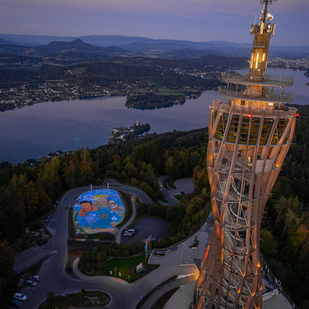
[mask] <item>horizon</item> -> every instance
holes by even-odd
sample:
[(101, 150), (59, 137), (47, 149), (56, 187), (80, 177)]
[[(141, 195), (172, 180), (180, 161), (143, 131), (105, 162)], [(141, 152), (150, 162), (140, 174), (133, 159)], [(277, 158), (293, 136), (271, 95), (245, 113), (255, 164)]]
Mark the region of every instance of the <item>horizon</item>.
[[(235, 0), (231, 2), (227, 0), (216, 1), (212, 0), (133, 0), (129, 1), (119, 0), (44, 0), (27, 0), (27, 4), (21, 0), (10, 1), (6, 0), (0, 0), (3, 4), (0, 13), (0, 26), (2, 34), (68, 37), (95, 36), (117, 36), (144, 37), (156, 40), (176, 40), (198, 42), (222, 41), (241, 44), (252, 43), (252, 38), (250, 34), (250, 27), (253, 22), (258, 20), (262, 7), (259, 0)], [(272, 39), (271, 46), (308, 46), (303, 43), (309, 41), (309, 33), (304, 31), (301, 35), (295, 35), (299, 29), (307, 29), (309, 25), (307, 14), (309, 7), (309, 1), (303, 0), (295, 0), (291, 1), (283, 0), (274, 2), (270, 7), (277, 27), (275, 35)]]
[[(199, 41), (194, 41), (177, 39), (163, 38), (156, 39), (149, 37), (138, 36), (132, 35), (121, 35), (117, 34), (113, 35), (107, 34), (99, 35), (95, 34), (71, 36), (46, 35), (25, 34), (17, 33), (19, 34), (5, 33), (0, 33), (0, 37), (1, 35), (16, 36), (30, 36), (41, 37), (48, 38), (46, 37), (57, 38), (63, 38), (72, 39), (72, 41), (62, 41), (65, 42), (71, 42), (75, 40), (80, 39), (83, 43), (92, 45), (93, 46), (98, 46), (90, 43), (88, 43), (82, 40), (82, 37), (98, 37), (102, 36), (109, 37), (126, 37), (148, 39), (156, 41), (160, 40), (173, 41), (179, 41), (197, 43), (223, 43), (236, 44), (243, 45), (247, 44), (248, 45), (252, 45), (252, 42), (237, 42), (221, 40)], [(273, 44), (269, 46), (271, 47), (270, 48), (273, 46), (278, 47), (309, 47), (309, 43), (308, 45), (277, 45)], [(2, 39), (5, 40), (9, 40), (7, 39)], [(58, 42), (62, 42), (60, 41), (55, 41)], [(14, 43), (14, 41), (11, 42)]]

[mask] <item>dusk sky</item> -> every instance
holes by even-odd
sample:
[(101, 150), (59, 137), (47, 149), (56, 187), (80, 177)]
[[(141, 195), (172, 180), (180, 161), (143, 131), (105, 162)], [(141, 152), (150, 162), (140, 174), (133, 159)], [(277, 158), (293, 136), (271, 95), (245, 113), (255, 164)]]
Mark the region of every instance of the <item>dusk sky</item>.
[[(141, 36), (156, 39), (175, 39), (195, 41), (205, 41), (220, 40), (241, 43), (252, 43), (252, 38), (249, 34), (251, 23), (258, 19), (262, 6), (259, 0), (0, 0), (0, 33), (9, 34), (53, 35), (58, 36), (109, 35)], [(274, 16), (274, 21), (277, 25), (276, 33), (272, 41), (272, 45), (309, 45), (309, 0), (276, 0), (270, 7)]]

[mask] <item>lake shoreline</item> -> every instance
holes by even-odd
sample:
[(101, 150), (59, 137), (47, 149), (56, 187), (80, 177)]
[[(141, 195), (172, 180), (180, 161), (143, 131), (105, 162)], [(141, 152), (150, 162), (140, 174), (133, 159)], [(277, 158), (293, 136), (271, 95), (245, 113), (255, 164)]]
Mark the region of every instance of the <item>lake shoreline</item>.
[[(185, 104), (179, 104), (171, 107), (151, 110), (132, 109), (125, 107), (126, 96), (108, 96), (77, 100), (44, 102), (40, 104), (36, 104), (4, 113), (0, 113), (0, 138), (1, 142), (0, 151), (0, 161), (16, 163), (20, 163), (31, 158), (38, 158), (57, 151), (60, 149), (64, 152), (77, 150), (85, 147), (92, 149), (108, 144), (109, 132), (115, 127), (130, 125), (138, 120), (142, 123), (148, 123), (152, 125), (149, 134), (175, 131), (188, 131), (208, 126), (209, 115), (210, 111), (209, 107), (214, 99), (221, 99), (216, 90), (205, 90), (198, 99), (187, 99)], [(308, 80), (303, 71), (283, 71), (279, 69), (268, 69), (266, 73), (277, 75), (290, 75), (295, 77), (295, 85), (286, 90), (296, 93), (293, 104), (305, 105), (309, 103)], [(240, 73), (248, 71), (241, 70)]]

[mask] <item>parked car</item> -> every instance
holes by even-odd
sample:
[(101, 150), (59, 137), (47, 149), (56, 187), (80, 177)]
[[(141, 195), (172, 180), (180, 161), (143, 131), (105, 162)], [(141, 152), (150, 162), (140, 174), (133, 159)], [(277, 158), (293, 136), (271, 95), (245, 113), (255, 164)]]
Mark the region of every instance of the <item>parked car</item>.
[(136, 232), (136, 229), (129, 229), (125, 232), (128, 232), (132, 234), (133, 236)]
[(13, 297), (15, 299), (20, 300), (18, 301), (22, 300), (20, 301), (26, 301), (27, 300), (27, 296), (23, 294), (19, 293), (15, 293)]
[(163, 251), (154, 251), (153, 255), (155, 255), (164, 256), (165, 254), (165, 252)]
[(36, 286), (37, 284), (37, 282), (31, 280), (27, 280), (26, 283), (27, 286)]
[(48, 222), (50, 220), (51, 216), (52, 215), (48, 215), (44, 220), (44, 222)]
[(44, 239), (45, 240), (41, 240), (38, 244), (40, 246), (48, 242), (48, 240)]
[(16, 300), (10, 300), (9, 303), (10, 306), (19, 307), (23, 304), (22, 303)]
[(41, 280), (40, 276), (33, 276), (28, 279), (32, 281), (39, 282)]
[(132, 236), (132, 233), (131, 233), (127, 231), (125, 231), (124, 234), (124, 236)]

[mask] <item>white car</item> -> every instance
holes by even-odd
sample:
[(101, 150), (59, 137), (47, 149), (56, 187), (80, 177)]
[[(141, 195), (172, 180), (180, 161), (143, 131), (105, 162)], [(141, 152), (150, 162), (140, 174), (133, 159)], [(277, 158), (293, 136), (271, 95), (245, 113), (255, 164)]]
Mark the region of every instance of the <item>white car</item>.
[(27, 280), (26, 283), (27, 286), (36, 286), (37, 284), (37, 282), (31, 280)]
[(13, 298), (18, 300), (21, 301), (26, 301), (27, 300), (27, 296), (23, 294), (19, 293), (15, 293), (13, 297)]
[(124, 236), (132, 236), (132, 234), (130, 232), (126, 231), (125, 233), (124, 231)]
[(28, 279), (32, 281), (39, 282), (41, 280), (40, 276), (33, 276)]

